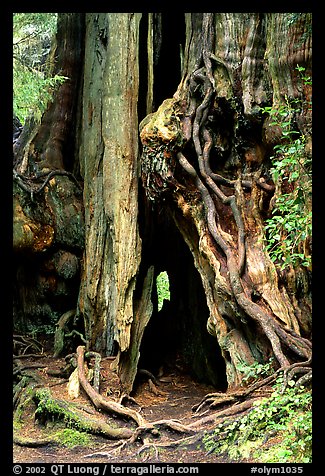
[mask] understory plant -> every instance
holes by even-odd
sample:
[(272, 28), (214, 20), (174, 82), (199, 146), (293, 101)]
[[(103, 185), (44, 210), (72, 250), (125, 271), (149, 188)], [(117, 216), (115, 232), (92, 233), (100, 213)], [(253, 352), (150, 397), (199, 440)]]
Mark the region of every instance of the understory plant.
[(13, 13), (13, 111), (23, 125), (27, 117), (33, 115), (36, 120), (40, 120), (42, 114), (45, 110), (48, 104), (53, 98), (53, 94), (60, 85), (69, 78), (58, 74), (49, 74), (53, 65), (50, 64), (50, 55), (51, 41), (54, 36), (56, 28), (57, 14), (53, 13)]
[(272, 356), (267, 362), (263, 364), (256, 362), (252, 365), (248, 365), (243, 363), (238, 365), (238, 369), (243, 373), (242, 382), (243, 385), (248, 385), (252, 383), (256, 380), (261, 377), (265, 377), (272, 374), (274, 370), (273, 368), (274, 364), (274, 359)]
[[(296, 130), (295, 119), (303, 107), (311, 109), (311, 103), (307, 101), (303, 102), (297, 99), (289, 99), (286, 95), (284, 102), (268, 107), (261, 108), (262, 112), (269, 115), (271, 119), (270, 126), (276, 126), (281, 132), (281, 142), (274, 147), (274, 155), (270, 157), (272, 164), (271, 172), (276, 188), (275, 195), (272, 201), (273, 203), (272, 216), (266, 220), (267, 246), (271, 259), (283, 269), (291, 265), (293, 267), (301, 265), (310, 268), (311, 262), (312, 212), (311, 207), (312, 179), (312, 160), (307, 145), (307, 137)], [(302, 78), (303, 84), (307, 87), (311, 87), (311, 78), (305, 75), (304, 67), (297, 67)]]
[(212, 432), (206, 434), (203, 440), (206, 449), (209, 453), (224, 454), (234, 460), (253, 459), (257, 462), (300, 463), (308, 463), (312, 461), (312, 416), (311, 412), (312, 398), (311, 390), (296, 385), (294, 381), (290, 381), (283, 392), (283, 376), (281, 373), (273, 388), (273, 392), (270, 397), (258, 400), (250, 411), (239, 419), (221, 422)]

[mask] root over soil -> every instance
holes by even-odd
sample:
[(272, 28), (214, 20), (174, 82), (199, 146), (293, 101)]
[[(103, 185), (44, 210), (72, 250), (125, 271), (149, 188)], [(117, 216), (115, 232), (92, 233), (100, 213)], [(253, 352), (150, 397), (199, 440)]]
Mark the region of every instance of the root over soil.
[[(79, 448), (81, 459), (120, 461), (145, 461), (151, 458), (155, 461), (189, 461), (184, 455), (192, 461), (207, 461), (215, 459), (215, 455), (207, 455), (202, 442), (203, 435), (214, 429), (218, 423), (234, 421), (249, 412), (255, 402), (270, 393), (270, 386), (276, 378), (277, 373), (248, 387), (225, 393), (215, 392), (213, 388), (193, 381), (189, 376), (174, 372), (156, 379), (147, 372), (140, 372), (139, 382), (132, 396), (122, 394), (117, 375), (111, 368), (111, 359), (102, 359), (93, 353), (85, 352), (84, 346), (79, 346), (75, 355), (68, 356), (66, 360), (43, 356), (39, 360), (37, 354), (27, 358), (15, 358), (17, 382), (14, 389), (14, 459), (21, 462), (26, 461), (26, 455), (20, 448), (28, 447), (34, 451), (42, 451), (42, 458), (46, 456), (48, 449), (68, 458), (68, 450), (62, 448), (63, 436), (62, 431), (66, 428), (91, 435), (91, 443)], [(71, 375), (75, 364), (77, 375), (77, 393), (67, 392), (71, 381), (67, 380), (67, 366), (70, 359)], [(28, 459), (33, 454), (29, 450)], [(286, 374), (292, 375), (291, 369)]]

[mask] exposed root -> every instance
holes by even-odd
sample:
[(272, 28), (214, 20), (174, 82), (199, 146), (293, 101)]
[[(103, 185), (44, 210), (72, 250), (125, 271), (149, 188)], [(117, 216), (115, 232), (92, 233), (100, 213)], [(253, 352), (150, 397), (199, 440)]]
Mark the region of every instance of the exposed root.
[(284, 381), (283, 386), (281, 391), (283, 394), (287, 387), (289, 382), (293, 380), (295, 376), (299, 374), (303, 374), (303, 376), (299, 378), (296, 382), (296, 386), (305, 385), (311, 381), (312, 377), (312, 372), (311, 368), (312, 358), (311, 358), (304, 362), (298, 362), (293, 364), (284, 370)]
[(140, 456), (143, 452), (148, 451), (148, 455), (147, 456), (143, 461), (144, 463), (150, 456), (150, 451), (153, 449), (155, 453), (155, 457), (158, 462), (159, 460), (159, 454), (158, 450), (157, 445), (150, 443), (142, 446), (138, 452), (135, 454), (138, 456)]
[(153, 422), (150, 424), (156, 428), (163, 428), (168, 430), (171, 431), (183, 434), (192, 434), (193, 432), (194, 431), (189, 428), (189, 426), (181, 424), (179, 421), (175, 420), (161, 420)]
[(43, 388), (35, 391), (34, 395), (34, 399), (37, 404), (37, 408), (35, 413), (35, 417), (42, 422), (46, 420), (49, 416), (65, 421), (66, 425), (89, 433), (101, 435), (109, 439), (128, 439), (132, 437), (134, 433), (133, 429), (125, 428), (116, 428), (111, 426), (107, 423), (96, 419), (92, 416), (88, 417), (75, 406), (64, 401), (53, 397), (49, 389)]
[(101, 395), (91, 386), (86, 377), (84, 369), (84, 354), (85, 350), (84, 346), (78, 346), (77, 350), (78, 366), (78, 374), (80, 383), (83, 389), (91, 401), (98, 410), (101, 410), (109, 413), (113, 413), (117, 415), (122, 418), (131, 419), (135, 421), (138, 426), (145, 426), (146, 422), (139, 412), (129, 408), (127, 408), (117, 402), (106, 398)]
[[(195, 421), (185, 424), (178, 420), (172, 419), (164, 419), (148, 422), (139, 412), (121, 405), (124, 400), (136, 401), (127, 395), (123, 395), (119, 402), (104, 397), (97, 392), (87, 380), (85, 366), (85, 357), (97, 357), (86, 353), (84, 346), (79, 346), (76, 351), (78, 376), (81, 385), (96, 409), (55, 398), (50, 391), (50, 384), (37, 374), (43, 373), (33, 369), (26, 369), (21, 371), (21, 380), (16, 384), (15, 403), (16, 412), (26, 409), (30, 413), (30, 404), (36, 404), (35, 418), (40, 424), (44, 424), (49, 419), (63, 421), (67, 427), (76, 429), (96, 435), (100, 435), (111, 441), (116, 440), (115, 444), (106, 444), (107, 450), (88, 454), (84, 458), (117, 456), (127, 449), (132, 451), (137, 448), (136, 456), (142, 455), (145, 461), (151, 456), (159, 461), (159, 451), (168, 449), (196, 447), (203, 444), (202, 440), (206, 432), (212, 432), (216, 426), (222, 424), (226, 433), (228, 425), (246, 415), (254, 408), (254, 404), (271, 391), (270, 386), (282, 371), (284, 376), (284, 390), (289, 381), (298, 376), (296, 384), (307, 383), (311, 376), (311, 359), (279, 369), (270, 376), (258, 381), (246, 388), (239, 389), (231, 393), (209, 393), (196, 405), (192, 407), (194, 414)], [(21, 446), (36, 447), (58, 444), (58, 440), (55, 435), (44, 438), (27, 438), (20, 436), (16, 430), (14, 436), (14, 443)], [(120, 427), (112, 426), (106, 421), (96, 418), (96, 410), (112, 414), (120, 419), (129, 422)], [(75, 356), (68, 356), (70, 361)], [(30, 375), (23, 374), (29, 371)], [(99, 366), (99, 357), (97, 361)]]
[(156, 384), (150, 379), (148, 381), (149, 389), (154, 395), (161, 396), (166, 395), (166, 392), (163, 391), (157, 388)]
[(33, 448), (51, 445), (55, 445), (59, 443), (57, 441), (55, 438), (38, 438), (40, 439), (26, 438), (21, 436), (16, 433), (18, 432), (14, 432), (13, 437), (13, 443), (20, 446)]
[[(264, 308), (250, 299), (246, 293), (241, 278), (245, 268), (246, 255), (245, 230), (238, 198), (241, 194), (241, 183), (240, 176), (234, 184), (236, 194), (228, 196), (224, 194), (218, 185), (209, 163), (209, 156), (212, 145), (212, 137), (205, 125), (209, 109), (214, 96), (214, 84), (212, 80), (211, 63), (208, 52), (208, 44), (207, 41), (201, 55), (204, 61), (206, 75), (192, 73), (190, 93), (193, 97), (195, 93), (195, 84), (203, 83), (204, 97), (201, 103), (190, 114), (194, 117), (193, 124), (187, 123), (187, 130), (188, 140), (192, 138), (198, 162), (199, 171), (187, 159), (181, 150), (177, 151), (177, 158), (180, 165), (183, 169), (193, 180), (196, 187), (200, 193), (203, 201), (208, 229), (217, 246), (226, 258), (230, 285), (234, 298), (241, 309), (253, 320), (258, 322), (271, 345), (275, 357), (283, 368), (289, 367), (290, 363), (284, 351), (284, 346), (301, 358), (309, 359), (311, 352), (311, 344), (299, 336), (287, 331), (277, 322), (272, 313), (267, 312)], [(224, 235), (218, 225), (220, 221), (215, 203), (216, 200), (231, 207), (233, 217), (237, 227), (238, 240), (237, 251), (233, 249), (232, 243)], [(189, 109), (193, 108), (193, 101), (190, 101)], [(210, 14), (206, 14), (206, 23)]]
[(197, 413), (201, 411), (206, 405), (210, 407), (210, 408), (214, 408), (220, 405), (226, 405), (224, 404), (234, 403), (238, 401), (238, 397), (234, 395), (230, 395), (219, 393), (211, 393), (213, 394), (208, 394), (197, 404), (192, 407), (192, 410)]
[(241, 403), (237, 403), (226, 409), (213, 413), (201, 418), (197, 421), (187, 426), (192, 430), (194, 430), (206, 427), (207, 426), (213, 426), (224, 421), (226, 419), (230, 417), (237, 416), (241, 414), (250, 409), (256, 401), (260, 400), (260, 397), (255, 397)]
[(121, 405), (123, 405), (124, 400), (130, 401), (133, 404), (140, 407), (140, 411), (141, 409), (141, 407), (135, 399), (127, 394), (123, 394), (120, 398), (118, 403)]
[(304, 362), (295, 363), (283, 368), (282, 367), (278, 369), (271, 375), (250, 385), (249, 387), (238, 390), (232, 393), (228, 393), (226, 394), (217, 392), (208, 394), (197, 404), (192, 407), (192, 409), (195, 413), (199, 413), (203, 408), (207, 406), (209, 410), (220, 406), (231, 404), (233, 409), (235, 404), (247, 399), (249, 395), (251, 395), (258, 391), (258, 397), (261, 398), (261, 392), (263, 388), (266, 395), (269, 393), (267, 389), (270, 384), (274, 382), (280, 373), (283, 372), (284, 380), (281, 391), (283, 393), (285, 391), (289, 381), (293, 379), (297, 374), (305, 374), (297, 380), (295, 384), (296, 386), (305, 385), (311, 381), (312, 377), (311, 363), (312, 359), (311, 358)]
[(155, 386), (159, 386), (160, 384), (159, 382), (153, 374), (149, 371), (145, 369), (138, 369), (137, 374), (137, 375), (142, 376), (144, 376), (148, 378), (149, 381), (150, 379)]
[(87, 454), (82, 457), (84, 458), (95, 458), (99, 457), (108, 458), (113, 455), (116, 454), (120, 454), (123, 449), (125, 449), (128, 444), (128, 441), (120, 441), (113, 443), (105, 444), (103, 448), (107, 448), (108, 447), (110, 451), (102, 451), (102, 450)]
[(28, 349), (30, 352), (31, 350), (37, 353), (43, 354), (43, 347), (41, 343), (39, 342), (34, 338), (28, 336), (15, 334), (14, 336), (13, 334), (13, 340), (15, 356), (16, 357), (27, 354)]

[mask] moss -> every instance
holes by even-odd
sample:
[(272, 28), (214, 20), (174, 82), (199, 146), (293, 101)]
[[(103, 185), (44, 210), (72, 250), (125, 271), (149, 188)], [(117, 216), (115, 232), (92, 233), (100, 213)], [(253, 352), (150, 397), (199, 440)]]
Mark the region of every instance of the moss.
[(72, 448), (76, 446), (86, 446), (90, 444), (91, 438), (87, 433), (76, 430), (74, 429), (66, 428), (54, 434), (54, 437), (61, 446), (65, 446), (69, 448)]
[(55, 183), (51, 184), (46, 194), (46, 201), (48, 205), (53, 212), (55, 224), (55, 237), (56, 243), (75, 249), (83, 249), (84, 245), (84, 222), (81, 201), (72, 193), (75, 191), (75, 186), (71, 183), (67, 177), (57, 177)]
[(183, 145), (184, 139), (183, 132), (182, 134), (180, 123), (178, 116), (180, 114), (177, 102), (174, 98), (165, 99), (156, 112), (148, 115), (139, 125), (141, 139), (144, 144), (152, 143), (153, 144), (161, 144), (163, 143), (173, 147), (176, 145), (180, 146)]
[(38, 405), (34, 416), (42, 421), (50, 416), (58, 419), (59, 420), (63, 420), (68, 427), (73, 428), (81, 429), (85, 431), (90, 431), (90, 426), (88, 425), (82, 420), (81, 416), (74, 412), (71, 406), (62, 401), (57, 400), (53, 398), (51, 394), (49, 389), (44, 388), (37, 391), (36, 392), (35, 396), (38, 402)]
[(41, 388), (43, 389), (36, 390), (34, 398), (37, 404), (35, 416), (42, 425), (51, 420), (57, 425), (64, 424), (67, 428), (76, 430), (79, 432), (83, 432), (101, 435), (110, 439), (130, 438), (133, 434), (133, 430), (125, 428), (114, 428), (107, 423), (95, 418), (86, 416), (71, 403), (68, 403), (62, 400), (53, 398), (49, 389), (47, 388)]
[(34, 387), (37, 383), (35, 382), (28, 384), (30, 377), (24, 376), (20, 382), (14, 388), (14, 394), (19, 391), (19, 387), (23, 389), (20, 395), (19, 403), (18, 403), (17, 407), (14, 412), (13, 421), (14, 428), (18, 428), (24, 423), (25, 419), (29, 419), (31, 414), (35, 411), (35, 406), (33, 402), (34, 392)]

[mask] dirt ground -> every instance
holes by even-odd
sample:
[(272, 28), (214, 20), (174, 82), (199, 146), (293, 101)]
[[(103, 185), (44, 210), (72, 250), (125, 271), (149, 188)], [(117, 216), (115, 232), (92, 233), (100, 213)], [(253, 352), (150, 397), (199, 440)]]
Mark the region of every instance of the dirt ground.
[[(90, 443), (86, 446), (76, 446), (71, 449), (60, 445), (50, 445), (34, 448), (13, 445), (13, 462), (18, 463), (124, 463), (214, 463), (231, 462), (213, 454), (208, 454), (204, 447), (188, 447), (184, 449), (164, 449), (152, 448), (138, 453), (143, 446), (128, 446), (119, 451), (114, 448), (115, 442), (104, 438), (91, 435)], [(192, 423), (198, 416), (193, 412), (192, 407), (200, 402), (205, 395), (216, 390), (212, 387), (195, 381), (180, 369), (167, 370), (159, 377), (159, 385), (153, 386), (146, 376), (139, 376), (133, 397), (135, 402), (127, 402), (123, 404), (135, 409), (149, 422), (164, 419), (175, 419), (184, 424)], [(89, 414), (90, 412), (106, 421), (108, 417), (96, 411), (82, 390), (78, 398), (72, 399), (68, 396), (67, 381), (47, 375), (47, 371), (62, 368), (65, 364), (64, 359), (55, 359), (49, 356), (39, 359), (34, 358), (21, 360), (24, 365), (37, 363), (43, 367), (37, 370), (50, 388), (54, 397), (72, 401)], [(100, 393), (111, 398), (118, 399), (118, 384), (116, 374), (110, 370), (111, 361), (108, 359), (101, 362), (101, 382)], [(25, 418), (19, 434), (29, 438), (44, 438), (51, 429), (51, 424), (45, 427), (35, 423), (32, 414), (29, 418)], [(115, 420), (119, 426), (128, 424), (119, 420)], [(174, 434), (170, 437), (178, 440), (181, 436)], [(161, 437), (158, 442), (168, 441)]]

